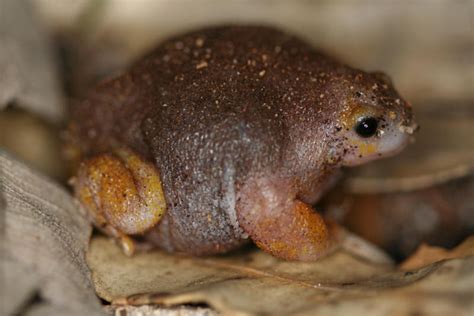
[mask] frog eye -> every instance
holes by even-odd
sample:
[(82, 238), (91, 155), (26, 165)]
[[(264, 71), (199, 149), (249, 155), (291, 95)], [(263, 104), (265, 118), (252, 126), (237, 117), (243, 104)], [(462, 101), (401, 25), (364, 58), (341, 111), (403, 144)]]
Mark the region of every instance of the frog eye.
[(355, 126), (355, 132), (361, 137), (366, 138), (374, 136), (377, 132), (378, 126), (378, 121), (376, 118), (372, 117), (368, 116), (370, 117), (363, 117), (358, 120)]

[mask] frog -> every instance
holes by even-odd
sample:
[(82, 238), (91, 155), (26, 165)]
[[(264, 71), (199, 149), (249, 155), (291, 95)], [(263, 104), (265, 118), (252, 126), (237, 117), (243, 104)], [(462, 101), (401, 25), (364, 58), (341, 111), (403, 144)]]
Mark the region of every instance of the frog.
[(400, 96), (389, 77), (381, 72), (367, 72), (349, 66), (290, 33), (270, 26), (248, 25), (224, 25), (203, 28), (169, 38), (122, 72), (100, 82), (72, 110), (68, 132), (70, 145), (76, 149), (80, 162), (72, 182), (73, 191), (95, 226), (118, 243), (126, 255), (132, 255), (144, 244), (167, 251), (196, 256), (216, 255), (232, 251), (251, 241), (261, 250), (283, 260), (313, 261), (327, 254), (340, 243), (340, 229), (312, 207), (340, 176), (341, 170), (398, 153), (408, 144), (416, 128), (411, 105)]

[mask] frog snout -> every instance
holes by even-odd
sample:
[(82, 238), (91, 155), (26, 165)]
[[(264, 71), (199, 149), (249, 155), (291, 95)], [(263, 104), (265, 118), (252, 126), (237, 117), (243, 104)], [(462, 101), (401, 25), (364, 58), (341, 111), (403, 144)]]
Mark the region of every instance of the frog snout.
[(412, 143), (416, 140), (414, 136), (415, 134), (420, 128), (419, 124), (414, 121), (413, 116), (410, 116), (410, 119), (403, 122), (399, 124), (398, 128), (398, 132), (402, 135), (404, 135), (407, 139), (407, 143)]
[(387, 128), (383, 136), (380, 140), (378, 147), (380, 157), (385, 157), (394, 155), (398, 153), (404, 149), (406, 145), (414, 140), (414, 135), (419, 128), (419, 125), (412, 119), (406, 121), (402, 121), (397, 123), (393, 122), (395, 126), (391, 128)]
[(420, 127), (416, 122), (412, 122), (409, 124), (400, 124), (399, 129), (400, 132), (410, 135), (414, 135), (420, 128)]

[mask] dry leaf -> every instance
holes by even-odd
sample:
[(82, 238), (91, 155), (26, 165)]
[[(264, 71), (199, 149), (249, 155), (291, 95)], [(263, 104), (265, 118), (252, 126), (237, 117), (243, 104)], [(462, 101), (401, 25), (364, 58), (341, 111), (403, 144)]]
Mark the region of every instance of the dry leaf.
[(58, 79), (55, 72), (55, 64), (53, 60), (53, 54), (45, 31), (35, 16), (30, 1), (1, 0), (0, 39), (0, 110), (13, 103), (44, 118), (54, 122), (59, 122), (64, 117), (64, 109), (61, 100), (61, 91)]
[[(314, 263), (285, 262), (254, 249), (246, 249), (239, 253), (218, 257), (194, 258), (169, 254), (159, 251), (138, 254), (131, 258), (125, 257), (114, 243), (107, 239), (100, 237), (93, 239), (87, 258), (98, 295), (103, 298), (116, 304), (129, 304), (134, 305), (153, 304), (176, 305), (188, 303), (206, 303), (223, 313), (241, 315), (266, 314), (274, 315), (301, 314), (313, 315), (318, 312), (325, 314), (338, 315), (351, 311), (351, 315), (361, 315), (379, 313), (407, 314), (413, 312), (423, 312), (441, 315), (447, 310), (467, 316), (466, 306), (473, 303), (468, 300), (474, 293), (474, 280), (469, 270), (474, 264), (474, 257), (430, 265), (409, 272), (396, 270), (389, 265), (374, 264), (345, 250), (341, 250)], [(438, 296), (439, 282), (443, 282), (441, 290), (447, 294), (442, 300)], [(419, 305), (420, 300), (425, 303)]]
[[(365, 69), (384, 70), (392, 76), (403, 95), (412, 101), (420, 99), (439, 100), (449, 100), (472, 97), (472, 84), (474, 77), (472, 58), (474, 48), (472, 32), (472, 1), (432, 1), (428, 4), (426, 0), (412, 1), (380, 1), (375, 4), (372, 0), (359, 2), (338, 0), (329, 1), (287, 0), (261, 1), (217, 1), (213, 0), (183, 1), (149, 0), (131, 1), (110, 0), (94, 2), (103, 3), (104, 9), (95, 18), (88, 45), (101, 45), (104, 41), (112, 44), (109, 50), (114, 56), (119, 49), (129, 60), (135, 58), (168, 36), (205, 25), (224, 23), (255, 23), (276, 25), (301, 35), (319, 47), (339, 56), (347, 62)], [(41, 9), (42, 14), (52, 27), (71, 30), (84, 27), (78, 21), (78, 17), (87, 13), (92, 1), (80, 0), (60, 4), (47, 0), (33, 0)]]
[(404, 259), (413, 253), (421, 243), (451, 248), (457, 245), (470, 235), (474, 234), (474, 214), (472, 207), (474, 203), (474, 174), (428, 188), (406, 192), (399, 192), (368, 194), (352, 194), (336, 189), (325, 196), (319, 208), (325, 210), (325, 214), (359, 236), (389, 251), (392, 256), (399, 259)]
[(461, 258), (474, 255), (474, 235), (465, 241), (454, 249), (450, 250), (444, 248), (432, 246), (424, 244), (420, 245), (416, 252), (409, 258), (404, 261), (400, 266), (401, 269), (406, 270), (411, 270), (418, 269), (429, 264), (443, 260), (457, 258)]
[(91, 284), (89, 270), (85, 262), (84, 254), (91, 231), (90, 225), (81, 212), (81, 208), (76, 204), (70, 195), (50, 180), (29, 169), (0, 150), (0, 200), (2, 223), (0, 258), (3, 271), (7, 272), (0, 288), (3, 315), (27, 314), (36, 309), (48, 311), (47, 315), (103, 315)]
[(171, 307), (169, 308), (153, 305), (148, 305), (136, 306), (128, 305), (126, 306), (110, 306), (106, 308), (111, 314), (123, 316), (218, 316), (219, 314), (215, 311), (209, 308), (188, 306)]
[(65, 182), (67, 178), (67, 165), (62, 156), (63, 145), (60, 139), (60, 133), (59, 129), (30, 113), (16, 109), (10, 109), (0, 112), (0, 148), (4, 149), (25, 161), (31, 166), (37, 169), (47, 175), (59, 181)]
[[(127, 258), (107, 239), (94, 239), (88, 258), (99, 295), (115, 302), (166, 304), (207, 303), (222, 312), (237, 314), (316, 314), (339, 315), (394, 314), (471, 315), (474, 300), (473, 259), (471, 250), (458, 249), (455, 256), (469, 257), (440, 262), (407, 271), (394, 270), (393, 266), (373, 263), (359, 254), (370, 250), (359, 243), (357, 256), (348, 252), (349, 247), (315, 263), (297, 263), (283, 262), (253, 249), (247, 249), (227, 256), (207, 258), (189, 258), (156, 251)], [(375, 6), (319, 4), (304, 1), (255, 4), (250, 11), (247, 3), (223, 4), (217, 11), (215, 1), (200, 2), (191, 6), (164, 1), (150, 1), (143, 5), (121, 1), (107, 1), (108, 10), (98, 22), (99, 34), (90, 33), (93, 44), (103, 41), (103, 34), (113, 34), (110, 43), (126, 45), (131, 56), (158, 38), (194, 26), (225, 20), (272, 22), (302, 34), (332, 51), (347, 55), (347, 61), (368, 68), (382, 68), (391, 73), (405, 94), (414, 97), (443, 99), (472, 97), (472, 63), (465, 62), (472, 53), (469, 2), (436, 5), (428, 8), (422, 2), (403, 6)], [(89, 224), (76, 212), (80, 209), (65, 191), (1, 153), (0, 160), (0, 207), (5, 221), (2, 225), (1, 263), (7, 274), (1, 289), (3, 314), (48, 315), (98, 315), (102, 312), (91, 288), (89, 273), (82, 256), (90, 230)], [(58, 90), (46, 37), (24, 1), (3, 0), (1, 25), (0, 74), (0, 107), (15, 103), (54, 121), (62, 117)], [(367, 179), (352, 186), (356, 191), (375, 192), (418, 188), (435, 184), (472, 172), (472, 116), (463, 116), (450, 123), (444, 115), (422, 124), (425, 131), (417, 146), (436, 150), (422, 158), (408, 155), (408, 162), (381, 169), (408, 176), (409, 181), (387, 178), (383, 181)], [(76, 23), (70, 14), (77, 5), (35, 0), (54, 8), (61, 7), (63, 22)], [(129, 306), (121, 309), (130, 314), (155, 313), (156, 309), (148, 306), (137, 308)], [(434, 260), (424, 253), (416, 257), (428, 262), (455, 255), (437, 250)], [(451, 147), (437, 147), (447, 139), (454, 140)], [(374, 19), (365, 20), (369, 7)], [(346, 21), (335, 27), (334, 20)], [(366, 50), (377, 52), (377, 59)], [(364, 33), (363, 37), (346, 35)], [(439, 52), (427, 56), (426, 51)], [(413, 50), (414, 39), (419, 47)], [(449, 21), (449, 27), (439, 21)], [(188, 19), (178, 18), (186, 13)]]

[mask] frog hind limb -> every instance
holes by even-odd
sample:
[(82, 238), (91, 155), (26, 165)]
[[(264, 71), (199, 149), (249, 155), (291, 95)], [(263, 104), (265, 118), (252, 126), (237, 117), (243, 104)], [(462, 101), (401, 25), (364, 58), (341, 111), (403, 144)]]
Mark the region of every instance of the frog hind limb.
[(142, 234), (157, 225), (166, 211), (166, 203), (158, 170), (150, 163), (141, 159), (128, 149), (120, 149), (111, 154), (102, 154), (81, 162), (74, 184), (74, 190), (78, 198), (87, 211), (96, 227), (109, 236), (113, 237), (122, 248), (125, 254), (132, 255), (135, 250), (135, 243), (129, 235)]

